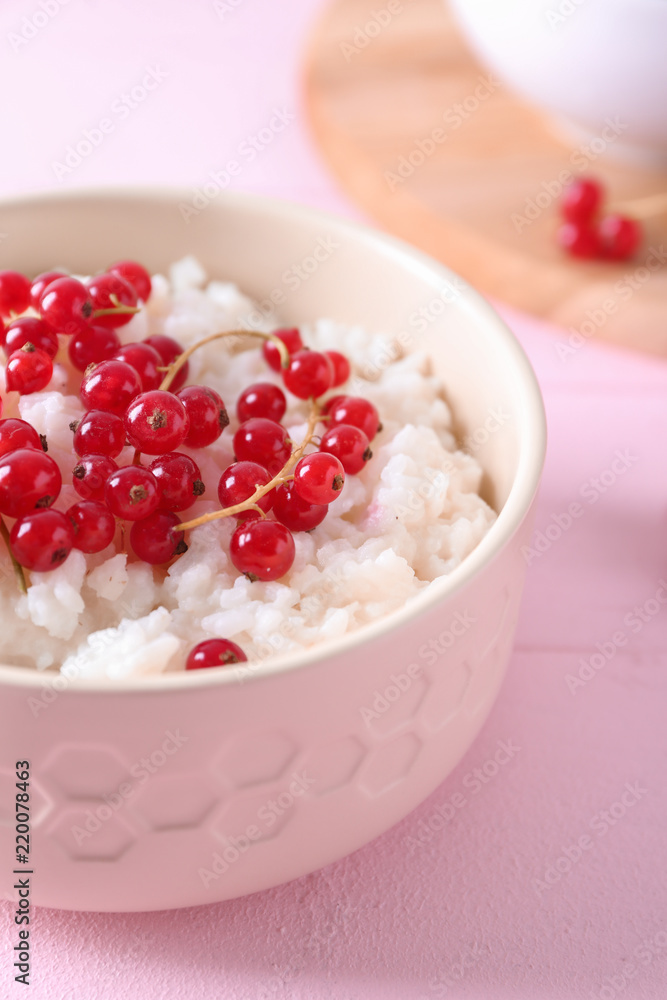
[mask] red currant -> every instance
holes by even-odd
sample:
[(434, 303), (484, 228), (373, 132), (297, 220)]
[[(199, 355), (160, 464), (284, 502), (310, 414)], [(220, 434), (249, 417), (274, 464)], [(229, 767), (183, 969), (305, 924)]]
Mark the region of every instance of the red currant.
[(24, 275), (15, 271), (5, 270), (0, 272), (0, 315), (7, 316), (23, 313), (28, 307), (30, 303), (30, 283)]
[(107, 269), (109, 273), (117, 275), (122, 278), (132, 286), (137, 297), (144, 302), (148, 300), (150, 296), (152, 288), (151, 278), (147, 270), (140, 264), (134, 261), (128, 260), (123, 260), (112, 265)]
[(333, 407), (337, 405), (341, 401), (348, 398), (344, 395), (339, 394), (331, 397), (322, 404), (320, 406), (320, 412), (322, 416), (328, 415)]
[(326, 505), (332, 502), (339, 494), (343, 487), (345, 479), (345, 471), (340, 461), (335, 455), (324, 452), (316, 452), (300, 459), (294, 470), (294, 487), (299, 496), (310, 504)]
[(333, 371), (333, 378), (331, 384), (332, 387), (337, 387), (345, 383), (350, 378), (351, 368), (349, 360), (342, 354), (336, 351), (325, 351), (324, 353), (331, 363)]
[(597, 212), (602, 200), (603, 190), (599, 182), (591, 179), (578, 179), (569, 184), (564, 190), (560, 206), (561, 214), (566, 221), (577, 223), (585, 223), (590, 221)]
[(130, 403), (141, 391), (141, 384), (139, 376), (133, 367), (124, 362), (111, 359), (101, 362), (83, 376), (80, 389), (80, 397), (87, 409), (99, 409), (115, 413), (120, 416), (124, 415)]
[(66, 515), (56, 510), (38, 510), (22, 516), (14, 525), (10, 535), (10, 547), (15, 558), (23, 567), (36, 572), (47, 572), (55, 569), (66, 560), (74, 544), (74, 530), (72, 524)]
[(45, 443), (31, 424), (19, 418), (7, 418), (0, 421), (0, 456), (10, 453), (19, 449), (34, 448), (40, 450), (46, 450)]
[(9, 357), (6, 368), (6, 385), (8, 391), (16, 391), (23, 395), (27, 395), (43, 390), (51, 380), (53, 373), (53, 362), (51, 357), (44, 351), (37, 349), (31, 343), (27, 343), (21, 348), (13, 352)]
[[(116, 274), (105, 273), (91, 278), (88, 282), (88, 289), (93, 305), (93, 313), (97, 325), (109, 328), (117, 328), (128, 323), (134, 313), (117, 308), (121, 306), (133, 309), (137, 306), (137, 296), (133, 287), (123, 278)], [(94, 315), (99, 311), (104, 311), (105, 315)], [(118, 311), (110, 313), (105, 312), (110, 309)]]
[(43, 319), (57, 332), (72, 335), (87, 329), (89, 320), (92, 314), (93, 306), (88, 290), (84, 284), (76, 279), (69, 277), (63, 277), (49, 283), (43, 292), (40, 299), (39, 310)]
[(301, 497), (292, 483), (286, 483), (276, 488), (273, 509), (274, 517), (292, 531), (310, 531), (322, 522), (328, 513), (328, 506), (324, 504), (317, 504), (311, 503)]
[(35, 310), (39, 311), (41, 297), (47, 286), (56, 280), (63, 277), (67, 277), (67, 273), (60, 271), (49, 271), (39, 274), (32, 282), (30, 292), (30, 304)]
[(633, 219), (619, 215), (611, 215), (601, 220), (598, 229), (602, 255), (605, 259), (620, 261), (628, 259), (635, 253), (641, 242), (643, 234), (641, 224)]
[(125, 416), (125, 425), (130, 443), (136, 448), (148, 454), (156, 455), (174, 451), (185, 441), (190, 427), (190, 421), (184, 406), (180, 399), (169, 391), (155, 390), (138, 395), (130, 405)]
[(120, 346), (120, 340), (115, 330), (96, 325), (91, 325), (86, 329), (73, 335), (68, 341), (68, 354), (72, 365), (80, 371), (85, 372), (90, 365), (109, 360), (114, 357)]
[[(156, 334), (146, 338), (143, 342), (155, 348), (162, 359), (162, 366), (166, 367), (170, 366), (173, 362), (184, 350), (180, 344), (168, 336), (160, 334)], [(183, 366), (179, 369), (170, 386), (170, 391), (176, 393), (186, 382), (189, 372), (189, 362), (186, 361)]]
[(321, 440), (320, 450), (333, 455), (339, 459), (346, 473), (355, 474), (361, 471), (367, 461), (372, 457), (372, 453), (367, 436), (359, 428), (343, 424), (339, 424), (326, 431)]
[(291, 454), (291, 443), (286, 430), (283, 426), (265, 418), (253, 418), (241, 424), (233, 439), (235, 457), (239, 461), (255, 461), (268, 470), (272, 477), (282, 470)]
[(340, 424), (347, 424), (357, 427), (365, 433), (369, 441), (373, 440), (381, 426), (378, 412), (375, 406), (368, 400), (362, 397), (345, 396), (329, 409), (329, 415), (328, 428)]
[(236, 529), (230, 543), (230, 558), (237, 570), (252, 580), (273, 581), (285, 575), (292, 566), (295, 555), (295, 544), (291, 533), (285, 525), (276, 521), (259, 519), (241, 523)]
[(113, 540), (116, 528), (116, 522), (113, 515), (107, 506), (103, 503), (91, 500), (78, 502), (70, 507), (66, 513), (73, 527), (74, 533), (74, 547), (85, 553), (95, 553), (103, 551)]
[(557, 241), (560, 247), (572, 256), (583, 258), (594, 258), (600, 255), (600, 241), (597, 231), (590, 227), (588, 223), (566, 222), (559, 229), (557, 233)]
[(289, 366), (283, 373), (283, 379), (286, 387), (294, 395), (301, 399), (316, 398), (322, 395), (332, 386), (333, 374), (333, 367), (326, 355), (319, 352), (308, 350), (302, 350), (291, 357)]
[(57, 335), (43, 320), (33, 317), (24, 316), (10, 323), (5, 332), (5, 346), (7, 355), (23, 347), (27, 343), (31, 343), (38, 349), (43, 351), (53, 359), (56, 355), (59, 347)]
[(146, 392), (158, 389), (163, 379), (164, 373), (158, 370), (162, 363), (162, 359), (156, 349), (145, 343), (129, 343), (116, 351), (115, 358), (123, 361), (132, 366), (139, 374), (142, 385), (142, 390)]
[(0, 458), (0, 513), (16, 519), (34, 510), (50, 507), (57, 498), (61, 490), (62, 480), (60, 471), (54, 460), (40, 449), (29, 447), (10, 452)]
[(279, 423), (285, 413), (287, 404), (283, 391), (277, 386), (271, 383), (259, 382), (248, 386), (238, 398), (236, 406), (237, 415), (240, 422), (256, 417), (262, 417)]
[(131, 465), (119, 469), (111, 474), (106, 481), (104, 492), (105, 501), (112, 513), (119, 518), (132, 521), (138, 521), (149, 516), (157, 509), (160, 499), (160, 493), (157, 480), (149, 469), (138, 465)]
[(177, 514), (170, 511), (159, 510), (148, 517), (133, 524), (130, 533), (130, 542), (134, 551), (138, 558), (152, 565), (157, 565), (169, 562), (174, 556), (183, 554), (188, 548), (181, 531), (175, 529), (181, 522)]
[(186, 670), (225, 666), (247, 661), (247, 657), (241, 648), (235, 643), (227, 639), (210, 639), (200, 643), (191, 650), (186, 661)]
[(125, 445), (126, 436), (123, 420), (117, 415), (107, 411), (99, 410), (89, 410), (80, 420), (72, 425), (74, 431), (73, 448), (78, 455), (97, 454), (114, 458), (118, 456)]
[(78, 463), (73, 470), (72, 482), (76, 491), (83, 499), (103, 501), (105, 497), (105, 485), (107, 480), (118, 468), (117, 464), (109, 456), (102, 454), (89, 454), (81, 457)]
[(185, 441), (186, 445), (193, 448), (199, 448), (208, 446), (218, 439), (224, 429), (229, 423), (229, 418), (223, 400), (215, 390), (199, 385), (193, 385), (180, 390), (177, 394), (177, 398), (182, 402), (189, 419), (189, 431)]
[[(273, 335), (283, 341), (290, 355), (294, 354), (302, 350), (303, 346), (299, 328), (290, 328), (288, 329), (280, 329), (273, 331)], [(279, 349), (270, 341), (265, 341), (263, 345), (262, 350), (265, 359), (271, 368), (277, 372), (281, 370), (281, 359)]]
[[(253, 461), (242, 461), (231, 464), (221, 475), (218, 486), (218, 497), (222, 508), (234, 506), (245, 501), (254, 494), (258, 487), (267, 485), (271, 478), (268, 472), (264, 467)], [(257, 501), (257, 505), (266, 513), (271, 509), (274, 500), (275, 490), (271, 490)], [(261, 515), (256, 511), (252, 509), (235, 514), (236, 520), (243, 521), (257, 519)]]
[(183, 511), (192, 506), (198, 497), (204, 493), (205, 489), (198, 466), (190, 457), (181, 453), (175, 452), (160, 456), (152, 461), (149, 468), (157, 480), (160, 491), (159, 508), (174, 511)]

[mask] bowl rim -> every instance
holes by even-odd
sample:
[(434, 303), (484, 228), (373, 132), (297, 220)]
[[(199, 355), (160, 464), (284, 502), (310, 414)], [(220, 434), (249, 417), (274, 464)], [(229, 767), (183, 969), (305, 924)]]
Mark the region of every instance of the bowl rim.
[[(493, 525), (473, 551), (451, 573), (432, 582), (429, 588), (408, 601), (401, 609), (334, 639), (326, 639), (302, 651), (277, 654), (266, 659), (217, 670), (179, 671), (119, 679), (101, 678), (68, 678), (62, 674), (0, 664), (0, 687), (35, 689), (49, 687), (64, 694), (81, 693), (184, 692), (230, 684), (253, 683), (288, 672), (306, 669), (401, 628), (464, 588), (508, 544), (529, 511), (539, 485), (546, 452), (546, 420), (544, 406), (537, 380), (526, 354), (513, 333), (485, 298), (450, 268), (402, 240), (369, 225), (294, 201), (239, 191), (221, 191), (214, 204), (222, 212), (227, 205), (273, 217), (276, 221), (312, 219), (355, 239), (371, 251), (389, 257), (411, 271), (457, 284), (457, 306), (467, 311), (499, 339), (517, 371), (516, 397), (521, 448), (516, 472), (507, 500)], [(80, 187), (74, 190), (46, 191), (0, 199), (0, 211), (24, 206), (92, 200), (110, 204), (116, 201), (147, 201), (174, 205), (191, 197), (190, 189), (174, 186), (148, 187), (129, 185)]]

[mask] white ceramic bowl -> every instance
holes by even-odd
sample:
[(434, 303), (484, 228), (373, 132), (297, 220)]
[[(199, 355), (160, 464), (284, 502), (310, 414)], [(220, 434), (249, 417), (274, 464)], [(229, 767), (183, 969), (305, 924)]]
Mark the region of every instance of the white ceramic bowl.
[(663, 165), (667, 164), (667, 3), (663, 0), (447, 0), (475, 51), (484, 63), (527, 99), (539, 105), (581, 133), (578, 140), (597, 138), (599, 144), (591, 151)]
[[(230, 279), (261, 301), (276, 288), (284, 293), (283, 317), (294, 324), (325, 316), (387, 332), (390, 339), (405, 330), (407, 349), (426, 346), (445, 385), (462, 435), (473, 434), (485, 473), (485, 493), (501, 514), (486, 538), (455, 572), (389, 618), (298, 655), (263, 663), (242, 683), (237, 668), (145, 678), (129, 683), (54, 680), (17, 667), (0, 667), (0, 845), (2, 890), (14, 899), (9, 860), (14, 855), (13, 803), (16, 760), (31, 764), (33, 903), (83, 910), (147, 910), (213, 902), (267, 888), (316, 869), (360, 847), (404, 817), (446, 777), (475, 738), (496, 697), (511, 649), (525, 569), (519, 548), (529, 540), (532, 507), (541, 472), (545, 445), (544, 411), (532, 370), (513, 336), (484, 300), (445, 268), (393, 238), (306, 208), (248, 196), (221, 195), (186, 225), (179, 210), (186, 192), (109, 191), (28, 198), (0, 204), (0, 265), (36, 273), (58, 262), (78, 272), (92, 272), (125, 255), (158, 270), (189, 251), (196, 254), (211, 275)], [(297, 290), (284, 272), (314, 256), (317, 246), (322, 260)], [(436, 636), (446, 650), (431, 667), (418, 650)], [(435, 318), (419, 333), (409, 318), (424, 305)], [(374, 719), (361, 709), (381, 706)]]

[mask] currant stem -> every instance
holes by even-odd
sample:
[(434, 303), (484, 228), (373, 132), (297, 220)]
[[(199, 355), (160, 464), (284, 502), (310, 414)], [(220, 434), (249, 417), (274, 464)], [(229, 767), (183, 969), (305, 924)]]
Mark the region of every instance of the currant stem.
[(256, 491), (246, 500), (232, 506), (208, 513), (190, 521), (182, 523), (174, 527), (174, 530), (185, 531), (221, 518), (232, 516), (250, 509), (258, 509), (257, 502), (266, 494), (276, 487), (291, 479), (290, 472), (304, 453), (307, 446), (311, 441), (317, 424), (320, 418), (320, 408), (315, 400), (311, 400), (311, 410), (305, 436), (301, 443), (293, 451), (281, 471), (265, 485), (257, 487)]
[(200, 340), (180, 354), (168, 368), (167, 373), (159, 387), (162, 390), (167, 390), (180, 369), (196, 350), (216, 340), (232, 336), (238, 337), (255, 336), (274, 343), (280, 354), (282, 368), (288, 368), (290, 357), (289, 352), (281, 339), (275, 335), (253, 330), (231, 330), (216, 333)]
[(4, 541), (12, 563), (17, 580), (19, 589), (22, 594), (27, 594), (27, 587), (23, 568), (16, 560), (11, 549), (10, 542), (10, 534), (4, 521), (0, 516), (0, 534)]

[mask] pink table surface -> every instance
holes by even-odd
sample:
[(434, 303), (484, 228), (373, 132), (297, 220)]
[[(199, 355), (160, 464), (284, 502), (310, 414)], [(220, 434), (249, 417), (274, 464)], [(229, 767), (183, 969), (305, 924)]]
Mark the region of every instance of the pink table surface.
[[(458, 768), (428, 801), (391, 831), (347, 859), (291, 884), (241, 900), (184, 911), (131, 915), (81, 914), (39, 910), (33, 925), (33, 984), (28, 991), (11, 981), (12, 907), (0, 907), (0, 998), (29, 995), (44, 1000), (81, 1000), (183, 998), (350, 1000), (433, 998), (663, 998), (667, 993), (667, 794), (665, 790), (667, 627), (664, 582), (667, 578), (667, 364), (589, 342), (565, 359), (555, 350), (564, 333), (501, 307), (533, 361), (546, 400), (551, 438), (536, 524), (544, 539), (531, 562), (515, 650), (501, 695), (483, 731)], [(2, 194), (109, 183), (202, 184), (281, 109), (291, 121), (234, 179), (233, 187), (284, 196), (351, 215), (358, 214), (336, 191), (309, 139), (300, 102), (300, 52), (321, 0), (232, 0), (148, 3), (102, 0), (5, 0), (0, 10), (3, 149), (0, 188)], [(52, 164), (105, 116), (115, 124), (94, 152), (60, 180)], [(152, 69), (160, 83), (123, 118), (113, 105)], [(494, 777), (480, 783), (473, 773), (495, 754), (499, 740), (516, 748)], [(457, 791), (466, 802), (445, 824), (448, 803)], [(568, 524), (566, 513), (573, 502), (579, 514)], [(47, 6), (49, 21), (34, 14)]]

